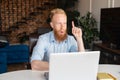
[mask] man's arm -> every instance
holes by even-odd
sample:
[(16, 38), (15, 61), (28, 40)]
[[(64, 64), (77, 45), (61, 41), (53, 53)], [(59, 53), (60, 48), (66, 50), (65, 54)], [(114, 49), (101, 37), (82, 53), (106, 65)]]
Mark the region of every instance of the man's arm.
[(77, 40), (78, 48), (79, 51), (85, 51), (83, 42), (82, 35), (82, 30), (79, 28), (75, 27), (73, 20), (72, 23), (72, 32), (76, 39)]
[(34, 59), (31, 63), (31, 66), (32, 70), (39, 70), (44, 71), (44, 70), (48, 71), (49, 69), (49, 63), (45, 61), (35, 60)]
[(83, 40), (82, 38), (77, 38), (79, 39), (75, 39), (77, 40), (78, 48), (79, 51), (85, 51), (84, 47)]

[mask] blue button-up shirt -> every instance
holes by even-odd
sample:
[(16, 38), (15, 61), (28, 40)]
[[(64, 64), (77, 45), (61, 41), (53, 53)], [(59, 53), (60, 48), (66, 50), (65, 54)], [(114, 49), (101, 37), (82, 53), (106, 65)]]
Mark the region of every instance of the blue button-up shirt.
[(68, 35), (66, 39), (64, 41), (60, 42), (60, 43), (56, 41), (54, 35), (53, 31), (50, 32), (45, 34), (44, 34), (40, 36), (39, 37), (39, 38), (35, 47), (34, 47), (31, 59), (31, 61), (34, 60), (39, 60), (48, 61), (49, 63), (49, 57), (51, 53), (60, 53), (73, 52), (77, 52), (78, 50), (78, 46), (76, 41), (73, 36)]

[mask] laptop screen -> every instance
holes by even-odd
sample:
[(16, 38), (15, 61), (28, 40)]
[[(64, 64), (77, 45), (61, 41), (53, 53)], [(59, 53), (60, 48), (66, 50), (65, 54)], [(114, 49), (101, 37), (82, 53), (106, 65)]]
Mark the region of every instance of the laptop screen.
[(88, 52), (80, 52), (64, 53), (52, 53), (50, 56), (49, 71), (49, 80), (96, 80), (97, 73), (98, 69), (99, 59), (100, 52), (98, 51), (90, 51)]

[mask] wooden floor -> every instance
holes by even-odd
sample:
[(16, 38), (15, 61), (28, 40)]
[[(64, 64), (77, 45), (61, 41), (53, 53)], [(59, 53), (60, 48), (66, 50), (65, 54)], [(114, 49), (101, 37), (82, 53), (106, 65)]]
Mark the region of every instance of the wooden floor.
[(26, 64), (24, 63), (17, 63), (15, 64), (8, 64), (8, 72), (13, 71), (19, 70), (23, 70), (27, 69)]

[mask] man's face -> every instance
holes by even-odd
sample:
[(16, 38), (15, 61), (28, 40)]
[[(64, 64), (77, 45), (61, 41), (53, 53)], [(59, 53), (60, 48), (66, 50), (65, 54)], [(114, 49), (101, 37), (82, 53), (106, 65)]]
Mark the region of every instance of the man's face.
[(67, 18), (65, 14), (55, 14), (52, 19), (51, 23), (50, 24), (53, 29), (55, 36), (57, 39), (64, 40), (66, 38), (67, 32)]

